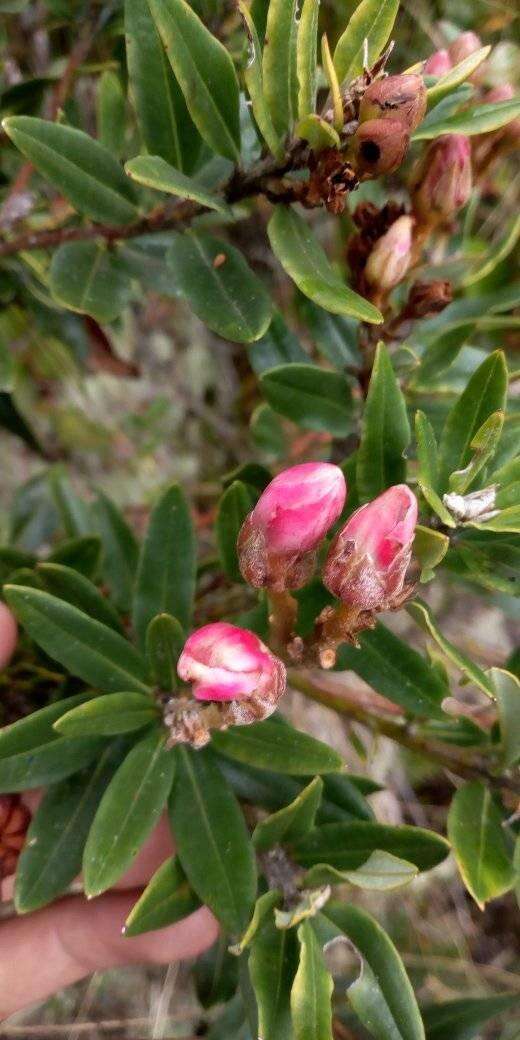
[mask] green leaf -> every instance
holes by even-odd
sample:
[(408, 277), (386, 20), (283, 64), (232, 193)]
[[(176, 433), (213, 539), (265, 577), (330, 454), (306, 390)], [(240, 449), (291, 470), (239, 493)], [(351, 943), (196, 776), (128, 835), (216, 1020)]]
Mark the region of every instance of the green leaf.
[(84, 704), (76, 707), (67, 712), (55, 723), (54, 728), (60, 735), (72, 737), (94, 735), (109, 736), (132, 732), (159, 720), (159, 709), (150, 698), (139, 693), (130, 692), (113, 693), (93, 698)]
[(100, 491), (93, 507), (96, 522), (105, 550), (103, 564), (104, 577), (110, 587), (112, 600), (121, 611), (128, 612), (131, 607), (135, 577), (139, 554), (139, 548), (133, 532), (116, 506), (107, 496)]
[(450, 491), (461, 495), (465, 494), (473, 483), (477, 475), (492, 458), (495, 453), (502, 431), (504, 420), (504, 411), (498, 411), (491, 414), (477, 431), (469, 445), (472, 455), (467, 465), (462, 470), (457, 470), (450, 475), (449, 482)]
[(264, 453), (273, 459), (283, 457), (287, 450), (287, 438), (282, 424), (278, 416), (268, 404), (263, 403), (258, 405), (251, 415), (250, 424), (251, 439), (260, 452)]
[(390, 853), (394, 856), (416, 866), (420, 871), (429, 870), (445, 859), (449, 851), (449, 845), (444, 839), (433, 832), (421, 828), (406, 825), (392, 826), (357, 820), (351, 822), (326, 824), (318, 827), (293, 847), (293, 855), (297, 862), (308, 868), (325, 864), (341, 871), (356, 871), (363, 866), (374, 852)]
[(391, 34), (399, 6), (399, 0), (362, 0), (355, 10), (337, 44), (334, 56), (334, 63), (340, 83), (344, 81), (351, 81), (363, 71), (364, 40), (368, 45), (368, 68), (373, 65), (383, 50)]
[(240, 807), (220, 770), (209, 748), (196, 752), (180, 745), (177, 749), (177, 775), (171, 801), (171, 820), (180, 860), (190, 883), (200, 899), (210, 907), (224, 927), (232, 933), (241, 934), (249, 918), (256, 894), (256, 866), (251, 843)]
[(130, 178), (153, 189), (194, 201), (203, 206), (226, 215), (231, 213), (230, 209), (224, 201), (208, 192), (194, 180), (176, 169), (158, 155), (143, 155), (130, 160), (125, 166), (125, 170)]
[(243, 952), (251, 943), (261, 926), (264, 922), (266, 917), (271, 915), (271, 911), (280, 903), (282, 897), (281, 892), (275, 889), (270, 889), (259, 897), (256, 902), (251, 920), (239, 943), (236, 944), (230, 948), (230, 952), (236, 956), (240, 956)]
[(480, 781), (470, 781), (457, 790), (448, 814), (448, 833), (463, 880), (468, 890), (482, 910), (486, 902), (507, 892), (514, 884), (514, 873), (503, 829), (504, 816), (486, 785)]
[(346, 436), (352, 429), (352, 402), (350, 386), (345, 376), (340, 373), (318, 368), (313, 364), (293, 364), (281, 365), (262, 373), (260, 379), (261, 387), (268, 402), (275, 411), (304, 428), (329, 433), (337, 437)]
[(486, 251), (486, 256), (485, 261), (481, 259), (463, 280), (463, 285), (466, 287), (474, 284), (489, 276), (495, 269), (515, 248), (520, 238), (520, 214), (512, 219), (504, 237), (495, 245), (489, 250)]
[(427, 1040), (472, 1040), (486, 1023), (491, 1019), (501, 1014), (510, 1008), (518, 1008), (518, 993), (480, 998), (465, 998), (436, 1005), (430, 1005), (422, 1009), (422, 1014), (425, 1027)]
[(97, 110), (98, 141), (109, 151), (118, 157), (122, 155), (125, 149), (126, 113), (126, 99), (119, 75), (111, 69), (106, 69), (100, 77), (98, 84)]
[(495, 532), (507, 532), (520, 533), (520, 506), (517, 505), (500, 511), (496, 516), (491, 519), (480, 522), (472, 522), (471, 526), (479, 530)]
[(304, 836), (312, 829), (323, 792), (323, 783), (320, 777), (315, 777), (313, 781), (302, 791), (292, 803), (258, 823), (253, 834), (253, 843), (257, 850), (264, 850), (281, 843), (289, 843)]
[(230, 1000), (236, 992), (239, 979), (239, 964), (228, 948), (228, 938), (225, 933), (221, 933), (215, 943), (198, 958), (195, 964), (193, 973), (197, 997), (201, 1005), (206, 1009)]
[(490, 668), (490, 675), (498, 704), (500, 723), (503, 768), (508, 769), (515, 765), (520, 758), (520, 679), (509, 671), (497, 668)]
[(317, 89), (317, 37), (320, 0), (304, 0), (301, 10), (301, 15), (297, 33), (296, 53), (298, 88), (298, 115), (299, 121), (308, 115), (315, 114)]
[(494, 689), (492, 681), (481, 668), (444, 636), (436, 623), (431, 611), (426, 603), (419, 599), (417, 599), (407, 605), (407, 611), (425, 633), (433, 638), (447, 659), (451, 661), (469, 680), (475, 684), (489, 697), (494, 698)]
[(263, 61), (263, 91), (275, 130), (280, 137), (284, 137), (290, 129), (297, 112), (297, 100), (296, 43), (298, 27), (297, 20), (297, 0), (270, 0), (267, 15), (266, 33), (264, 42)]
[(16, 755), (22, 752), (29, 751), (56, 739), (54, 724), (61, 716), (75, 706), (89, 700), (92, 694), (84, 693), (64, 698), (17, 720), (13, 723), (0, 729), (0, 760)]
[(337, 670), (352, 669), (378, 692), (417, 717), (445, 719), (441, 705), (449, 690), (430, 663), (382, 624), (378, 622), (374, 630), (361, 633), (359, 640), (360, 648), (343, 646), (338, 655)]
[(274, 923), (267, 921), (254, 938), (249, 959), (249, 969), (258, 1005), (258, 1036), (265, 1040), (295, 1040), (291, 1022), (290, 994), (298, 963), (298, 955), (296, 935), (293, 929), (281, 930), (275, 927)]
[(47, 562), (58, 565), (74, 572), (74, 574), (92, 580), (98, 573), (102, 552), (101, 539), (95, 535), (88, 535), (69, 539), (59, 543), (47, 558)]
[(142, 139), (149, 154), (158, 155), (178, 169), (190, 172), (197, 159), (201, 142), (197, 131), (188, 113), (182, 92), (172, 71), (163, 45), (146, 0), (125, 0), (125, 19), (126, 51), (130, 86)]
[(459, 353), (462, 347), (472, 335), (476, 328), (476, 324), (469, 322), (458, 325), (445, 331), (438, 337), (429, 342), (423, 354), (418, 368), (413, 376), (413, 386), (418, 385), (426, 388), (452, 365)]
[(439, 77), (434, 84), (427, 89), (427, 97), (429, 105), (436, 104), (453, 91), (468, 79), (484, 61), (488, 56), (492, 47), (488, 45), (477, 49), (452, 68), (445, 74)]
[(317, 349), (335, 368), (342, 369), (348, 366), (359, 366), (361, 359), (357, 341), (359, 328), (358, 322), (354, 319), (340, 315), (334, 315), (321, 308), (305, 297), (301, 297), (298, 308), (299, 313), (315, 343)]
[(453, 528), (457, 524), (437, 493), (437, 489), (439, 482), (439, 473), (438, 450), (435, 434), (430, 422), (425, 414), (421, 411), (417, 411), (416, 415), (415, 430), (417, 446), (418, 471), (417, 478), (420, 489), (428, 504), (446, 525)]
[(376, 1040), (419, 1040), (425, 1040), (424, 1027), (411, 985), (399, 955), (393, 943), (374, 918), (358, 907), (329, 903), (325, 910), (325, 916), (330, 919), (355, 947), (360, 957), (360, 974), (347, 990), (347, 995), (350, 1005), (361, 1022)]
[(6, 343), (0, 340), (0, 392), (12, 392), (16, 379), (16, 374), (14, 354), (11, 351)]
[(239, 98), (238, 82), (232, 60), (225, 48), (211, 33), (184, 0), (149, 0), (151, 12), (160, 34), (175, 76), (179, 84), (192, 119), (206, 143), (216, 152), (234, 162), (238, 160), (240, 153)]
[(334, 885), (343, 884), (347, 882), (357, 887), (370, 891), (391, 891), (408, 884), (416, 877), (418, 870), (414, 864), (395, 856), (391, 853), (376, 849), (370, 855), (365, 863), (353, 870), (339, 870), (324, 863), (315, 865), (306, 874), (303, 882), (306, 887), (311, 888), (329, 884)]
[(331, 265), (323, 250), (306, 221), (293, 209), (279, 204), (269, 222), (268, 234), (272, 250), (286, 272), (291, 277), (303, 294), (332, 313), (349, 315), (370, 323), (380, 323), (383, 317), (374, 306), (347, 286)]
[(37, 572), (42, 579), (46, 590), (54, 596), (71, 604), (92, 618), (120, 633), (123, 631), (118, 615), (114, 609), (91, 581), (82, 574), (71, 568), (52, 562), (38, 563)]
[(131, 937), (171, 925), (193, 913), (200, 906), (200, 902), (191, 889), (177, 857), (167, 860), (157, 869), (139, 899), (133, 907), (126, 921), (123, 931), (125, 936)]
[(467, 136), (478, 135), (496, 130), (517, 118), (520, 114), (520, 99), (516, 98), (509, 101), (481, 105), (470, 109), (466, 109), (446, 119), (441, 119), (437, 122), (429, 122), (425, 127), (421, 126), (412, 134), (412, 141), (427, 140), (434, 139), (441, 135), (450, 134), (463, 134)]
[(0, 763), (0, 793), (10, 793), (53, 784), (80, 771), (94, 759), (98, 758), (105, 746), (105, 742), (102, 738), (86, 737), (70, 739), (59, 738), (2, 759)]
[(194, 313), (214, 331), (223, 337), (238, 342), (251, 342), (260, 338), (268, 327), (271, 317), (271, 301), (262, 283), (252, 271), (241, 253), (234, 247), (203, 232), (190, 231), (184, 234), (177, 233), (172, 236), (173, 243), (167, 254), (167, 262), (175, 281), (175, 288), (182, 297), (186, 299)]
[[(70, 541), (74, 542), (92, 536), (92, 520), (89, 505), (77, 495), (65, 471), (60, 467), (53, 467), (48, 475), (49, 485), (57, 508), (61, 518), (65, 533)], [(63, 543), (60, 543), (54, 553), (59, 552)], [(86, 569), (83, 573), (87, 573)]]
[(419, 562), (421, 566), (420, 582), (424, 583), (433, 579), (435, 567), (444, 559), (449, 548), (449, 537), (439, 531), (416, 524), (413, 546), (413, 555)]
[(266, 370), (285, 363), (296, 362), (309, 362), (309, 357), (292, 331), (287, 327), (280, 313), (275, 312), (268, 328), (264, 335), (253, 344), (249, 346), (247, 352), (250, 363), (255, 373), (260, 374)]
[(181, 653), (186, 639), (184, 631), (176, 618), (166, 613), (156, 615), (150, 622), (146, 632), (146, 654), (150, 669), (155, 682), (162, 692), (174, 691), (178, 684), (176, 667), (178, 659)]
[(248, 6), (242, 0), (238, 0), (239, 10), (243, 18), (248, 36), (248, 54), (247, 63), (243, 73), (245, 82), (251, 101), (254, 118), (263, 137), (273, 155), (280, 158), (283, 153), (282, 144), (274, 127), (265, 96), (263, 83), (262, 50), (256, 27)]
[(327, 970), (321, 946), (310, 921), (306, 920), (298, 927), (298, 937), (300, 945), (300, 955), (299, 964), (292, 987), (290, 999), (292, 1020), (294, 1032), (294, 1040), (333, 1040), (331, 999), (334, 987), (333, 979)]
[(22, 153), (51, 184), (69, 200), (75, 209), (98, 222), (113, 224), (129, 224), (138, 218), (133, 187), (113, 155), (99, 143), (80, 130), (57, 123), (53, 123), (29, 116), (14, 116), (4, 120), (2, 125), (13, 142)]
[(164, 750), (165, 734), (155, 729), (133, 747), (115, 774), (103, 796), (88, 836), (83, 858), (84, 887), (87, 897), (97, 896), (115, 884), (130, 866), (138, 852), (154, 828), (164, 808), (172, 786), (175, 760), (171, 751)]
[(15, 905), (18, 913), (31, 912), (49, 903), (64, 892), (80, 872), (84, 845), (100, 799), (119, 762), (121, 751), (118, 743), (113, 743), (102, 751), (97, 762), (89, 770), (51, 786), (44, 796), (32, 820), (17, 869), (15, 888)]
[(152, 511), (140, 556), (137, 576), (133, 618), (133, 624), (141, 645), (144, 646), (148, 624), (158, 613), (171, 613), (185, 629), (189, 628), (193, 607), (196, 571), (196, 541), (189, 506), (182, 490), (177, 484), (173, 484), (162, 495)]
[(298, 121), (295, 127), (294, 135), (308, 142), (311, 148), (316, 154), (328, 148), (340, 149), (340, 138), (338, 133), (334, 127), (324, 119), (315, 113), (311, 113)]
[(237, 539), (242, 525), (254, 503), (247, 486), (237, 479), (225, 490), (219, 502), (216, 523), (216, 536), (220, 559), (223, 570), (234, 581), (242, 581), (237, 554)]
[(323, 743), (287, 725), (282, 725), (273, 719), (245, 726), (236, 726), (226, 731), (214, 731), (212, 742), (217, 751), (244, 764), (278, 771), (283, 774), (296, 775), (308, 775), (334, 772), (342, 768), (342, 759), (338, 753)]
[(504, 409), (507, 389), (507, 371), (504, 356), (501, 351), (494, 351), (475, 371), (462, 394), (458, 399), (449, 413), (441, 436), (439, 460), (439, 486), (441, 491), (447, 490), (451, 473), (468, 465), (472, 454), (471, 443), (477, 432), (492, 413)]
[(142, 658), (134, 647), (118, 633), (86, 615), (75, 607), (43, 591), (15, 586), (4, 586), (4, 592), (7, 600), (30, 635), (48, 655), (84, 681), (109, 692), (125, 689), (148, 692), (146, 668)]
[(106, 244), (93, 241), (73, 242), (61, 246), (53, 255), (49, 275), (49, 286), (53, 299), (61, 305), (71, 310), (91, 316), (101, 323), (109, 322), (117, 318), (130, 299), (130, 280), (115, 254), (107, 249)]
[(388, 351), (383, 343), (379, 343), (377, 349), (362, 421), (361, 442), (358, 450), (356, 474), (358, 490), (362, 501), (369, 501), (390, 486), (404, 482), (406, 475), (406, 463), (404, 454), (410, 442), (411, 436), (405, 401), (394, 372)]

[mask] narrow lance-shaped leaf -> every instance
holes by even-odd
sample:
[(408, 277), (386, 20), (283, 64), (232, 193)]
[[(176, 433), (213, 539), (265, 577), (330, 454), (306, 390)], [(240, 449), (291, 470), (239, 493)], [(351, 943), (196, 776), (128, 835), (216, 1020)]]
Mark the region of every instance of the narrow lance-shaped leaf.
[(317, 37), (320, 0), (303, 0), (297, 38), (297, 67), (298, 89), (298, 119), (302, 119), (306, 116), (315, 113), (317, 86)]
[(312, 829), (323, 792), (323, 782), (320, 777), (315, 777), (313, 781), (302, 791), (292, 803), (258, 823), (253, 834), (253, 843), (257, 849), (266, 849), (283, 842), (290, 842), (302, 837)]
[(122, 634), (123, 630), (117, 612), (92, 582), (82, 574), (72, 568), (53, 562), (38, 563), (37, 572), (42, 579), (46, 590), (58, 598), (70, 603), (86, 614)]
[(449, 842), (433, 832), (407, 825), (393, 826), (355, 820), (347, 823), (337, 823), (325, 824), (318, 827), (293, 845), (293, 855), (297, 862), (308, 868), (325, 864), (341, 871), (356, 871), (366, 865), (373, 852), (389, 853), (408, 864), (413, 864), (420, 870), (428, 870), (444, 860), (449, 852)]
[(467, 136), (472, 136), (490, 132), (499, 129), (517, 118), (520, 114), (520, 99), (516, 98), (509, 101), (486, 104), (467, 109), (446, 119), (436, 122), (430, 121), (425, 127), (419, 126), (412, 136), (413, 141), (434, 139), (441, 135), (450, 134), (463, 134)]
[(300, 945), (300, 955), (299, 964), (291, 991), (291, 1013), (295, 1040), (333, 1040), (331, 999), (334, 986), (332, 977), (327, 970), (320, 943), (310, 921), (306, 920), (298, 929), (298, 938)]
[(416, 415), (415, 430), (417, 446), (418, 474), (417, 478), (420, 489), (426, 501), (447, 527), (456, 527), (455, 521), (445, 506), (437, 492), (439, 480), (438, 448), (434, 430), (427, 416), (421, 411), (417, 411)]
[(56, 722), (54, 727), (61, 736), (81, 736), (92, 735), (111, 736), (135, 731), (160, 720), (159, 710), (150, 697), (131, 691), (95, 697), (84, 704), (68, 711)]
[(297, 92), (296, 69), (297, 0), (272, 0), (269, 4), (263, 55), (263, 87), (266, 100), (276, 132), (283, 138), (290, 129), (297, 112)]
[(101, 144), (115, 155), (120, 157), (123, 153), (125, 146), (126, 114), (126, 100), (120, 77), (112, 69), (106, 69), (102, 74), (99, 80), (97, 102), (97, 115), (98, 137)]
[(476, 477), (492, 458), (496, 450), (502, 431), (504, 420), (504, 411), (497, 411), (490, 415), (472, 438), (470, 445), (472, 456), (466, 466), (462, 470), (457, 470), (450, 475), (449, 482), (450, 492), (464, 495), (474, 481)]
[(361, 501), (367, 501), (374, 498), (387, 488), (403, 482), (406, 476), (406, 463), (404, 454), (410, 442), (411, 434), (404, 397), (397, 381), (387, 349), (383, 343), (379, 343), (376, 354), (363, 416), (360, 446), (358, 450), (356, 475)]
[(93, 507), (96, 525), (101, 535), (104, 547), (103, 572), (111, 593), (111, 598), (118, 608), (125, 612), (129, 611), (131, 604), (139, 551), (135, 536), (120, 511), (107, 496), (100, 491)]
[(464, 998), (422, 1008), (423, 1019), (426, 1029), (427, 1040), (471, 1040), (479, 1035), (482, 1027), (491, 1019), (503, 1014), (510, 1009), (518, 1010), (518, 993), (476, 998)]
[(342, 373), (326, 370), (319, 370), (315, 365), (294, 363), (278, 366), (262, 373), (260, 380), (263, 391), (268, 402), (275, 411), (303, 427), (321, 432), (326, 432), (339, 437), (345, 436), (352, 430), (352, 400), (349, 382)]
[(458, 789), (452, 801), (448, 816), (448, 833), (463, 880), (471, 895), (482, 909), (487, 901), (501, 895), (512, 887), (514, 880), (514, 872), (504, 833), (504, 817), (488, 787), (481, 781), (471, 781)]
[(450, 475), (456, 470), (462, 469), (467, 466), (472, 454), (470, 445), (476, 433), (491, 414), (504, 409), (507, 387), (507, 371), (504, 356), (501, 351), (496, 351), (487, 358), (473, 374), (461, 396), (457, 400), (448, 416), (441, 436), (439, 458), (439, 487), (441, 491), (447, 490)]
[(217, 541), (221, 563), (225, 572), (232, 580), (240, 581), (241, 577), (236, 548), (239, 531), (254, 502), (248, 489), (242, 481), (236, 480), (226, 489), (219, 502), (216, 524), (216, 531)]
[(213, 735), (213, 745), (221, 753), (246, 764), (294, 775), (310, 775), (317, 773), (335, 772), (342, 767), (342, 760), (339, 754), (327, 745), (306, 734), (272, 720), (267, 720), (242, 727), (233, 727), (227, 731), (216, 731)]
[(440, 100), (453, 91), (470, 77), (488, 56), (492, 47), (488, 45), (477, 49), (452, 68), (444, 75), (438, 78), (436, 82), (427, 89), (428, 105), (437, 104)]
[(417, 598), (407, 606), (408, 612), (425, 633), (433, 638), (445, 656), (470, 680), (474, 683), (489, 697), (494, 698), (493, 683), (482, 669), (445, 637), (436, 622), (427, 604)]
[(294, 929), (281, 930), (275, 927), (274, 922), (268, 920), (254, 938), (249, 961), (249, 969), (258, 1005), (258, 1036), (265, 1040), (295, 1040), (291, 1020), (290, 994), (298, 964), (298, 953), (296, 935)]
[(191, 889), (180, 864), (177, 858), (169, 858), (155, 872), (141, 896), (132, 909), (126, 921), (123, 931), (125, 936), (130, 937), (166, 927), (183, 919), (200, 907), (200, 902)]
[(238, 7), (243, 18), (248, 36), (248, 45), (249, 49), (246, 66), (243, 73), (245, 82), (251, 101), (253, 113), (259, 129), (270, 150), (276, 157), (280, 157), (283, 152), (282, 144), (274, 126), (264, 92), (262, 61), (262, 50), (257, 30), (249, 9), (244, 0), (238, 0)]
[(317, 864), (306, 873), (303, 884), (308, 888), (330, 884), (335, 885), (349, 883), (356, 887), (370, 891), (390, 891), (409, 884), (417, 876), (418, 868), (412, 863), (387, 852), (376, 849), (370, 855), (366, 861), (358, 867), (352, 870), (341, 870), (326, 864)]
[(206, 191), (196, 180), (187, 176), (172, 166), (157, 154), (147, 156), (138, 156), (126, 163), (125, 170), (131, 179), (153, 189), (194, 201), (207, 208), (215, 210), (225, 215), (230, 215), (231, 211), (224, 201)]
[(337, 44), (334, 56), (334, 62), (340, 83), (354, 79), (363, 69), (364, 47), (366, 38), (368, 67), (374, 64), (390, 37), (399, 6), (399, 0), (362, 0), (354, 12)]
[(177, 662), (183, 648), (186, 638), (185, 633), (177, 618), (165, 613), (160, 613), (150, 621), (146, 633), (146, 654), (152, 676), (159, 687), (164, 692), (173, 691), (178, 684), (177, 671)]
[(516, 764), (520, 758), (520, 679), (510, 671), (504, 669), (492, 668), (490, 674), (499, 708), (500, 726), (502, 749), (502, 756), (504, 768), (510, 768)]

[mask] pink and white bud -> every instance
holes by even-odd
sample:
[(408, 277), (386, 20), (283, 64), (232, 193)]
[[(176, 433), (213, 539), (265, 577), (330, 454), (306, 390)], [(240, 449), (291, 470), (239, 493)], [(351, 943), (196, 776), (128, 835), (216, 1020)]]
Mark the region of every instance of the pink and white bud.
[(15, 650), (18, 636), (17, 622), (13, 614), (4, 603), (0, 600), (0, 669), (6, 668)]
[(457, 65), (470, 55), (482, 47), (482, 42), (478, 35), (471, 31), (466, 31), (458, 36), (450, 45), (448, 49), (449, 56), (453, 66)]
[(181, 680), (192, 683), (193, 696), (196, 700), (222, 702), (255, 700), (272, 705), (272, 711), (285, 690), (286, 674), (284, 665), (261, 641), (254, 633), (225, 622), (216, 622), (198, 629), (188, 638), (178, 662), (177, 670)]
[(323, 581), (327, 589), (348, 605), (363, 611), (380, 611), (397, 606), (405, 586), (405, 578), (410, 562), (418, 510), (416, 497), (403, 483), (390, 488), (355, 512), (332, 542), (324, 568)]
[(423, 74), (439, 77), (445, 75), (452, 67), (452, 62), (448, 50), (444, 49), (440, 49), (431, 55), (426, 61), (423, 67)]
[(414, 219), (408, 215), (402, 215), (392, 224), (387, 232), (377, 240), (368, 258), (365, 269), (365, 278), (369, 285), (383, 292), (389, 292), (403, 280), (410, 266), (412, 258)]
[(449, 220), (468, 202), (472, 188), (472, 176), (471, 147), (469, 139), (463, 135), (452, 134), (440, 137), (431, 144), (417, 166), (412, 178), (412, 200), (414, 212), (424, 224), (435, 224)]
[(359, 125), (358, 129), (350, 140), (348, 155), (356, 174), (360, 180), (367, 180), (391, 173), (397, 169), (404, 160), (410, 142), (410, 132), (405, 123), (397, 118), (386, 118), (368, 119)]
[(427, 103), (427, 93), (422, 75), (411, 73), (407, 74), (392, 75), (375, 81), (369, 85), (361, 100), (359, 114), (360, 123), (373, 119), (398, 120), (411, 132), (419, 125), (425, 115)]
[(346, 484), (341, 468), (328, 463), (308, 462), (286, 469), (275, 477), (263, 492), (258, 502), (243, 524), (238, 539), (237, 548), (241, 572), (247, 582), (257, 588), (266, 587), (274, 591), (283, 591), (300, 588), (309, 580), (314, 566), (316, 550), (329, 529), (340, 516), (346, 497)]

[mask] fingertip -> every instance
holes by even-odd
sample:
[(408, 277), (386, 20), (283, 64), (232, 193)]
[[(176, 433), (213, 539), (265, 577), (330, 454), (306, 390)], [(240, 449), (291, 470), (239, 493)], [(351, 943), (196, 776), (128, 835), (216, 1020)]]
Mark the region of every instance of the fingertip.
[(9, 662), (14, 652), (16, 646), (18, 635), (18, 628), (16, 618), (12, 612), (3, 601), (0, 601), (0, 669), (5, 668)]
[(219, 925), (211, 911), (205, 907), (202, 907), (184, 919), (168, 927), (136, 937), (123, 936), (123, 940), (132, 960), (146, 960), (159, 964), (170, 963), (195, 957), (211, 947), (217, 939), (219, 932)]

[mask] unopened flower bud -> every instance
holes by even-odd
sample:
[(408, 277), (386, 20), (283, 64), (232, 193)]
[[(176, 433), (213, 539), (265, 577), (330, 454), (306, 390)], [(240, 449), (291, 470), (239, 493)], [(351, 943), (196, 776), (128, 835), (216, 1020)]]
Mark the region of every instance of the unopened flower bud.
[(413, 176), (412, 193), (413, 210), (422, 223), (434, 225), (449, 219), (468, 202), (472, 187), (471, 147), (468, 137), (453, 134), (440, 137), (432, 143), (419, 163)]
[(432, 54), (425, 62), (423, 69), (423, 74), (439, 77), (445, 75), (452, 67), (452, 62), (448, 50), (444, 49), (440, 49)]
[(401, 74), (387, 77), (373, 82), (366, 90), (361, 100), (359, 115), (361, 123), (374, 119), (400, 120), (411, 133), (422, 120), (426, 111), (427, 99), (426, 88), (422, 76), (417, 74)]
[(412, 258), (413, 232), (414, 219), (407, 215), (402, 215), (394, 222), (386, 233), (377, 240), (374, 247), (369, 255), (365, 269), (365, 278), (369, 285), (383, 292), (389, 292), (403, 280), (410, 266)]
[(449, 56), (453, 65), (457, 65), (470, 55), (482, 47), (482, 43), (478, 35), (471, 31), (466, 31), (458, 36), (450, 45), (448, 49)]
[(5, 668), (9, 662), (14, 652), (16, 645), (18, 632), (16, 620), (13, 614), (4, 603), (0, 600), (0, 669)]
[(324, 568), (323, 581), (328, 590), (341, 599), (343, 603), (363, 611), (379, 611), (395, 607), (403, 595), (406, 573), (409, 566), (418, 510), (415, 496), (406, 485), (395, 485), (356, 511), (332, 542)]
[(285, 690), (286, 676), (284, 665), (261, 641), (254, 633), (224, 622), (216, 622), (198, 629), (188, 638), (178, 662), (178, 673), (181, 679), (192, 684), (193, 694), (196, 700), (221, 702), (259, 700), (272, 706), (272, 711)]
[(340, 467), (327, 463), (311, 462), (291, 467), (278, 474), (265, 489), (256, 505), (245, 521), (240, 531), (237, 546), (240, 568), (246, 581), (257, 588), (266, 587), (275, 592), (301, 588), (310, 578), (315, 563), (315, 551), (327, 532), (341, 514), (346, 496), (346, 482)]
[(360, 124), (355, 134), (351, 139), (350, 148), (352, 164), (360, 180), (375, 178), (395, 171), (401, 164), (407, 152), (410, 136), (409, 130), (401, 120), (386, 117), (368, 120)]
[(18, 795), (9, 794), (0, 796), (0, 880), (14, 873), (19, 856), (25, 842), (26, 834), (30, 820), (30, 814)]

